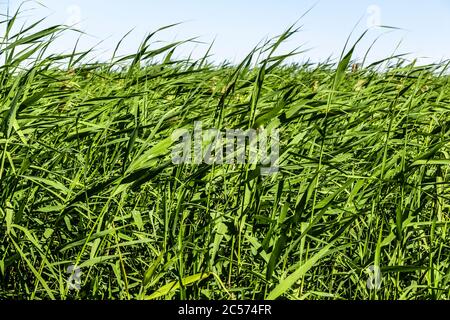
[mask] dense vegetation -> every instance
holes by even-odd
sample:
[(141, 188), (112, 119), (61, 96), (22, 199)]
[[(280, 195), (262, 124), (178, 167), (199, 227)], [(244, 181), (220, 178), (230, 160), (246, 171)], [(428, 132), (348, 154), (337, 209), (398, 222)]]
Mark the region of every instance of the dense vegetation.
[[(352, 49), (346, 51), (338, 66), (332, 63), (291, 65), (284, 60), (292, 55), (278, 52), (278, 46), (297, 30), (290, 28), (279, 37), (259, 46), (239, 65), (211, 64), (206, 57), (197, 61), (174, 59), (174, 53), (179, 43), (157, 46), (152, 33), (133, 56), (115, 57), (108, 63), (86, 63), (89, 52), (75, 52), (67, 55), (47, 55), (46, 49), (63, 27), (41, 28), (33, 24), (15, 33), (16, 16), (3, 22), (5, 31), (0, 50), (0, 298), (45, 299), (275, 299), (450, 299), (449, 170), (450, 90), (446, 64), (419, 66), (396, 57), (351, 70)], [(172, 165), (170, 134), (178, 128), (190, 128), (200, 119), (207, 128), (279, 128), (281, 136), (280, 173), (268, 176), (260, 175), (258, 165)], [(68, 266), (75, 265), (82, 271), (80, 291), (68, 289)], [(382, 272), (379, 290), (367, 288), (368, 267), (379, 266)]]

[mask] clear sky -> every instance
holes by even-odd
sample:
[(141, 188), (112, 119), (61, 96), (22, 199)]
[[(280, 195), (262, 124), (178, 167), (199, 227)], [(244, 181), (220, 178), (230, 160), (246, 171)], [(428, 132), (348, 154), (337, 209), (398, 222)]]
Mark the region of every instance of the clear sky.
[[(304, 27), (286, 46), (285, 50), (301, 46), (311, 50), (295, 58), (301, 61), (310, 58), (314, 61), (320, 61), (330, 56), (335, 58), (339, 56), (347, 38), (357, 24), (353, 37), (355, 40), (367, 27), (379, 24), (402, 28), (396, 31), (377, 28), (372, 28), (366, 40), (362, 42), (356, 55), (361, 59), (373, 40), (381, 35), (380, 39), (372, 50), (368, 60), (372, 61), (383, 58), (393, 53), (411, 53), (411, 58), (417, 57), (426, 63), (450, 58), (450, 0), (342, 0), (276, 0), (218, 0), (210, 1), (202, 0), (130, 0), (126, 1), (112, 0), (40, 0), (46, 9), (35, 2), (27, 3), (24, 8), (33, 9), (26, 12), (24, 21), (30, 21), (47, 16), (46, 24), (67, 23), (78, 23), (77, 27), (88, 34), (82, 38), (81, 47), (87, 48), (103, 40), (96, 49), (97, 58), (106, 58), (110, 56), (118, 40), (126, 33), (134, 28), (134, 30), (124, 42), (121, 53), (127, 53), (135, 51), (145, 34), (165, 25), (180, 22), (184, 23), (161, 33), (158, 39), (164, 41), (180, 40), (198, 36), (198, 40), (207, 43), (187, 47), (178, 54), (183, 55), (193, 52), (193, 57), (199, 57), (204, 53), (211, 42), (216, 39), (212, 50), (214, 60), (219, 61), (226, 60), (237, 62), (261, 40), (279, 34), (309, 9), (314, 8), (298, 23)], [(54, 51), (70, 51), (78, 37), (73, 33), (60, 39)], [(10, 6), (14, 9), (21, 1), (9, 0)], [(7, 0), (0, 0), (2, 11), (6, 8)]]

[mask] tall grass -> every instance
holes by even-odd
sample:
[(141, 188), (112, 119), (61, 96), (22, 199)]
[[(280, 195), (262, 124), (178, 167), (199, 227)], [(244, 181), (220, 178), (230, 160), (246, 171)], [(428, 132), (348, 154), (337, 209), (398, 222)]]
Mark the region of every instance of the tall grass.
[[(240, 65), (212, 65), (206, 57), (196, 61), (172, 58), (179, 42), (156, 48), (151, 33), (134, 55), (113, 58), (109, 63), (86, 63), (89, 52), (76, 52), (65, 55), (45, 54), (49, 46), (65, 27), (40, 28), (39, 23), (17, 28), (18, 13), (5, 21), (0, 50), (0, 298), (7, 299), (449, 299), (449, 174), (450, 90), (447, 64), (417, 66), (395, 57), (351, 71), (352, 50), (346, 51), (337, 67), (330, 63), (290, 65), (283, 62), (295, 53), (280, 54), (278, 46), (298, 30), (293, 28), (254, 49)], [(191, 128), (196, 120), (214, 128), (278, 128), (281, 133), (280, 173), (263, 178), (257, 165), (172, 165), (170, 135), (176, 128)], [(366, 287), (369, 266), (380, 266), (382, 283), (377, 291)], [(68, 289), (69, 266), (74, 264), (82, 270), (80, 291)]]

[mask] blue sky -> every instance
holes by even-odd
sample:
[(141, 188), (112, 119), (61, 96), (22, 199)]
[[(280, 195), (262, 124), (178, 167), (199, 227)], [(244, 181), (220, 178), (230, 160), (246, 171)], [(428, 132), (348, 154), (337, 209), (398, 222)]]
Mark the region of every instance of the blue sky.
[[(335, 58), (339, 56), (347, 38), (357, 24), (353, 37), (354, 40), (363, 32), (368, 25), (380, 24), (402, 28), (395, 31), (373, 27), (355, 55), (361, 59), (375, 37), (381, 36), (368, 58), (371, 62), (394, 53), (411, 53), (411, 58), (419, 57), (424, 63), (450, 58), (450, 43), (448, 35), (450, 31), (450, 0), (371, 0), (347, 0), (343, 1), (331, 0), (277, 0), (249, 0), (245, 1), (229, 0), (204, 1), (198, 0), (153, 0), (149, 1), (139, 0), (118, 1), (114, 0), (41, 0), (46, 9), (35, 2), (25, 5), (27, 22), (47, 15), (46, 24), (73, 22), (80, 21), (77, 26), (88, 34), (82, 38), (81, 47), (88, 48), (103, 40), (96, 48), (96, 57), (108, 59), (118, 40), (129, 30), (135, 29), (124, 42), (121, 53), (134, 52), (146, 33), (162, 26), (178, 22), (185, 22), (170, 30), (162, 32), (158, 39), (164, 41), (182, 40), (196, 36), (206, 44), (188, 45), (178, 55), (185, 55), (193, 52), (193, 57), (199, 57), (205, 52), (211, 42), (216, 39), (212, 50), (214, 60), (218, 61), (227, 60), (238, 63), (260, 40), (279, 34), (311, 7), (314, 8), (298, 23), (303, 26), (300, 32), (287, 43), (283, 49), (286, 50), (301, 46), (309, 51), (295, 58), (301, 61), (310, 58), (314, 61), (320, 61), (330, 56)], [(72, 33), (61, 38), (53, 51), (70, 51), (76, 41), (77, 35)], [(9, 0), (11, 7), (16, 7), (21, 1)], [(0, 0), (2, 9), (6, 8), (6, 0)]]

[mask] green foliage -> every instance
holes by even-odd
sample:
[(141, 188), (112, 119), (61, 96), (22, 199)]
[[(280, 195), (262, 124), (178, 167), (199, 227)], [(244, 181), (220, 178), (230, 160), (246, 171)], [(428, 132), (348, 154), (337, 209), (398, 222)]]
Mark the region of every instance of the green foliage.
[[(58, 26), (36, 31), (38, 23), (13, 34), (17, 15), (10, 19), (0, 47), (0, 201), (0, 298), (41, 299), (260, 299), (450, 299), (449, 274), (449, 179), (450, 87), (445, 65), (415, 66), (395, 57), (382, 62), (389, 67), (381, 71), (379, 63), (350, 72), (352, 48), (338, 64), (288, 65), (284, 60), (296, 53), (278, 54), (280, 43), (296, 31), (292, 29), (254, 49), (239, 66), (209, 64), (206, 57), (198, 61), (174, 60), (174, 51), (183, 41), (153, 49), (153, 33), (148, 36), (135, 55), (114, 58), (110, 63), (84, 63), (89, 52), (75, 52), (69, 55), (46, 55), (48, 46), (63, 28)], [(260, 177), (257, 167), (246, 165), (173, 165), (170, 156), (172, 131), (181, 128), (192, 129), (195, 120), (213, 128), (280, 128), (281, 138), (280, 172), (274, 176)], [(366, 287), (368, 266), (380, 266), (383, 278), (380, 289), (373, 292)], [(68, 265), (81, 267), (81, 291), (67, 290)]]

